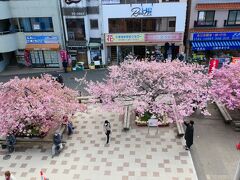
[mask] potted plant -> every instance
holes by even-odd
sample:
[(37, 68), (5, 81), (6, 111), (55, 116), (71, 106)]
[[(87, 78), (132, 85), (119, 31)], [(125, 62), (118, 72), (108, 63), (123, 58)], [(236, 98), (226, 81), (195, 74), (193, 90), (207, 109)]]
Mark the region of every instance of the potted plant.
[(95, 65), (93, 61), (89, 64), (89, 69), (95, 69)]

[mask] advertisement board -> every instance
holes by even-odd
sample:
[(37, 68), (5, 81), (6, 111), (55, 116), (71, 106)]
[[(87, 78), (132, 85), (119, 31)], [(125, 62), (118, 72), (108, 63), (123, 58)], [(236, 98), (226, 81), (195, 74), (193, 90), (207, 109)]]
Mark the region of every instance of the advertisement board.
[(26, 43), (29, 44), (57, 44), (59, 43), (58, 36), (26, 36)]
[(214, 58), (211, 58), (209, 64), (209, 68), (208, 73), (211, 73), (214, 69), (218, 68), (219, 60)]
[(105, 42), (110, 44), (111, 43), (123, 43), (130, 42), (128, 43), (135, 42), (133, 43), (139, 42), (148, 43), (167, 42), (175, 42), (180, 41), (180, 43), (183, 39), (183, 33), (177, 32), (164, 33), (160, 32), (158, 33), (123, 33), (109, 34), (105, 34)]
[(221, 40), (240, 40), (240, 32), (205, 32), (203, 33), (193, 33), (193, 39), (191, 40), (196, 41), (204, 41)]

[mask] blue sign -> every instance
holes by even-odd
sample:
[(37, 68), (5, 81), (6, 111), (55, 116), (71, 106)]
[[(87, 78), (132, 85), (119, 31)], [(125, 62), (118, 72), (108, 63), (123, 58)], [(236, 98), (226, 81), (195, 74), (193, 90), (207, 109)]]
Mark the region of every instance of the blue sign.
[(231, 40), (233, 41), (193, 41), (191, 42), (192, 46), (192, 50), (197, 51), (214, 50), (227, 50), (231, 49), (232, 50), (236, 50), (240, 49), (240, 40), (234, 40), (236, 41)]
[(60, 43), (58, 41), (58, 36), (26, 36), (26, 43), (29, 44), (56, 44)]
[(220, 33), (214, 32), (215, 33), (211, 32), (209, 33), (205, 32), (207, 33), (193, 33), (193, 41), (204, 41), (225, 40), (240, 40), (240, 32), (218, 32)]

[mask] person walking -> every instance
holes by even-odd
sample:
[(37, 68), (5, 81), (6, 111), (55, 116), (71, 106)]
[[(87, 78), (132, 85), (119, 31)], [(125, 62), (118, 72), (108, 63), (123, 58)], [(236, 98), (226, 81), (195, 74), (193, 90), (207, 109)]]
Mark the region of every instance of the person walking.
[(5, 174), (5, 180), (16, 180), (14, 176), (9, 172), (11, 171), (6, 171)]
[(109, 144), (109, 140), (111, 132), (111, 125), (109, 121), (105, 120), (104, 125), (104, 130), (107, 137), (107, 141), (106, 144)]
[(185, 138), (186, 142), (185, 149), (188, 150), (189, 150), (193, 143), (194, 127), (193, 128), (194, 122), (195, 121), (190, 120), (190, 121), (189, 123), (184, 121), (184, 123), (186, 127)]

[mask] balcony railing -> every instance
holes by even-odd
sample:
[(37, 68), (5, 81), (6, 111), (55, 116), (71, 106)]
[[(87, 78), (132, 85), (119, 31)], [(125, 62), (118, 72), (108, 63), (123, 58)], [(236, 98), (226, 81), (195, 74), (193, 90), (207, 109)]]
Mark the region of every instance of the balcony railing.
[(194, 27), (216, 27), (217, 23), (217, 20), (213, 21), (194, 21)]
[(238, 21), (239, 22), (233, 21), (224, 20), (224, 26), (227, 26), (225, 27), (229, 26), (233, 27), (236, 26), (240, 26), (240, 22)]

